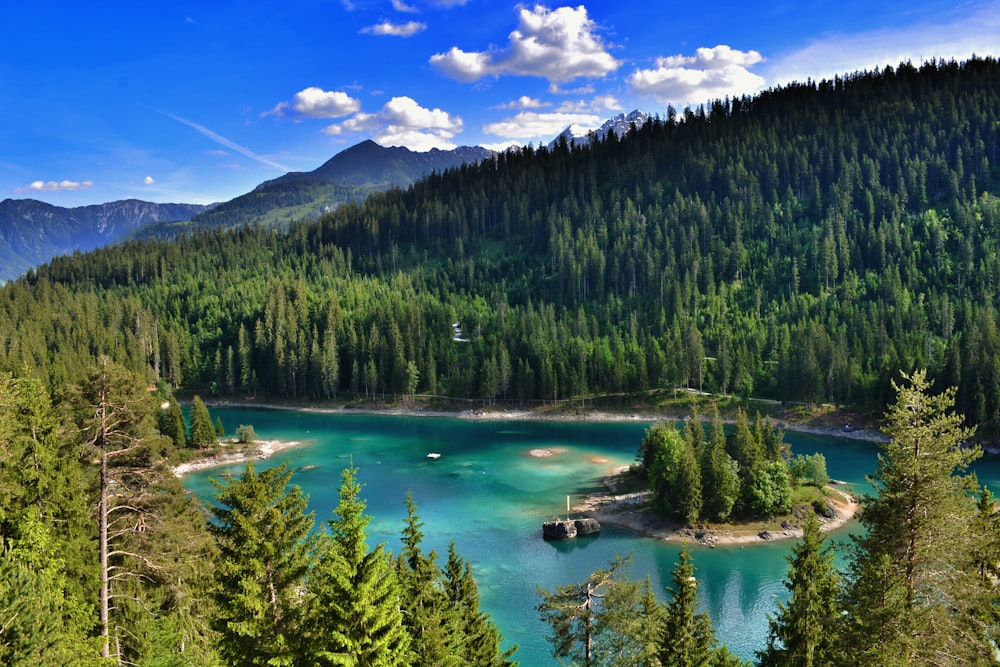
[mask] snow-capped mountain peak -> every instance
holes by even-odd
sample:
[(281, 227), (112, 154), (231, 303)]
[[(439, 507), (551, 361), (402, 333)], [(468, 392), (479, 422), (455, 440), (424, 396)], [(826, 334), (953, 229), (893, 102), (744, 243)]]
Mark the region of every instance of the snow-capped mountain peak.
[(575, 123), (568, 126), (556, 137), (549, 144), (550, 149), (558, 144), (563, 137), (570, 146), (583, 146), (589, 144), (593, 137), (602, 141), (610, 132), (614, 132), (618, 138), (622, 138), (631, 128), (633, 123), (637, 129), (642, 127), (650, 118), (649, 113), (636, 109), (627, 114), (621, 113), (607, 120), (598, 128), (588, 128)]

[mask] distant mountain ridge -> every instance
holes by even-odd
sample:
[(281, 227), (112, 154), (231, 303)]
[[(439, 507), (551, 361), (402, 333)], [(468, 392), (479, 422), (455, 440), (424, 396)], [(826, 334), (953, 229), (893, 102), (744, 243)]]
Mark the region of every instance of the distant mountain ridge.
[(589, 144), (594, 138), (602, 142), (612, 131), (620, 140), (634, 125), (638, 130), (652, 117), (646, 112), (637, 109), (625, 114), (618, 114), (604, 122), (598, 129), (585, 128), (575, 123), (569, 125), (548, 144), (549, 148), (556, 146), (562, 138), (571, 146), (581, 146)]
[(316, 179), (346, 185), (362, 187), (367, 186), (405, 187), (433, 172), (440, 173), (463, 164), (477, 163), (491, 156), (494, 152), (482, 147), (463, 146), (450, 150), (432, 149), (426, 152), (416, 152), (404, 147), (383, 147), (370, 139), (343, 150), (312, 172), (291, 172), (261, 185), (294, 180)]
[(126, 237), (144, 224), (173, 220), (187, 220), (210, 207), (202, 205), (168, 203), (162, 204), (130, 199), (71, 208), (66, 208), (31, 199), (7, 199), (0, 202), (0, 281), (11, 280), (25, 273), (29, 268), (45, 262), (53, 257), (78, 251), (84, 252), (113, 243)]
[[(371, 193), (395, 187), (404, 188), (434, 172), (440, 173), (463, 164), (476, 164), (494, 153), (486, 148), (464, 146), (451, 150), (432, 149), (426, 152), (418, 152), (402, 147), (384, 147), (369, 139), (337, 154), (315, 170), (308, 172), (290, 172), (278, 178), (263, 182), (250, 192), (220, 205), (194, 218), (193, 225), (202, 228), (225, 228), (248, 224), (283, 225), (295, 220), (316, 218), (344, 203), (362, 200)], [(169, 230), (151, 228), (143, 231), (151, 235), (170, 236)]]

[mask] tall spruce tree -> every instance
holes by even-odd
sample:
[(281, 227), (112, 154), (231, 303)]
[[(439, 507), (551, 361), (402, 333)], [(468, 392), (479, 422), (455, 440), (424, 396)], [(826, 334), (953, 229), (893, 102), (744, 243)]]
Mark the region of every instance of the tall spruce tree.
[(306, 514), (307, 500), (298, 486), (288, 487), (292, 473), (285, 465), (257, 473), (251, 463), (237, 479), (226, 473), (221, 483), (214, 480), (216, 504), (209, 509), (215, 521), (208, 526), (218, 545), (215, 594), (217, 606), (216, 628), (219, 633), (219, 653), (231, 667), (248, 667), (303, 664), (304, 590), (315, 546), (310, 536), (313, 525), (313, 514)]
[(166, 410), (161, 409), (158, 415), (159, 431), (164, 435), (171, 438), (174, 445), (178, 448), (182, 448), (186, 446), (187, 442), (186, 427), (181, 406), (175, 398), (171, 396), (168, 402), (168, 406)]
[(213, 422), (209, 410), (201, 397), (196, 395), (192, 399), (191, 413), (190, 436), (187, 443), (193, 447), (197, 447), (201, 448), (208, 447), (217, 440), (217, 436), (216, 428)]
[(96, 488), (98, 559), (100, 581), (98, 614), (102, 657), (123, 661), (120, 638), (116, 634), (122, 626), (112, 619), (112, 615), (123, 612), (124, 606), (113, 601), (137, 598), (134, 588), (136, 578), (148, 576), (148, 571), (160, 569), (148, 554), (139, 553), (126, 546), (129, 537), (145, 530), (156, 518), (147, 503), (156, 495), (148, 493), (162, 475), (151, 454), (154, 444), (153, 422), (154, 404), (141, 377), (103, 357), (92, 370), (88, 380), (70, 402), (77, 408), (76, 423), (80, 433), (83, 455), (97, 464)]
[(660, 643), (659, 657), (661, 664), (679, 667), (700, 667), (707, 664), (711, 656), (715, 638), (710, 619), (706, 613), (698, 611), (698, 584), (689, 550), (686, 545), (681, 550), (673, 571), (671, 597), (667, 604)]
[(458, 554), (454, 542), (450, 542), (447, 561), (444, 571), (444, 583), (448, 603), (454, 611), (457, 622), (455, 626), (460, 634), (460, 640), (455, 643), (455, 652), (461, 664), (466, 667), (516, 667), (518, 663), (511, 659), (517, 649), (517, 645), (504, 652), (501, 647), (502, 635), (488, 614), (480, 609), (480, 596), (478, 586), (473, 576), (471, 566)]
[(831, 547), (824, 547), (819, 521), (813, 514), (806, 519), (802, 540), (793, 548), (790, 558), (790, 568), (785, 585), (792, 595), (787, 603), (778, 602), (778, 614), (769, 620), (769, 635), (766, 649), (758, 653), (759, 663), (764, 667), (819, 667), (833, 663), (836, 642), (835, 627), (839, 617), (839, 576), (834, 563), (834, 554)]
[(455, 607), (449, 603), (437, 562), (437, 554), (433, 550), (425, 554), (422, 548), (423, 532), (413, 495), (408, 491), (405, 502), (408, 511), (402, 535), (403, 548), (397, 563), (396, 570), (403, 592), (404, 623), (411, 640), (410, 647), (413, 665), (431, 665), (445, 667), (458, 666), (462, 640)]
[(976, 489), (974, 477), (963, 474), (970, 462), (981, 454), (977, 447), (963, 447), (974, 433), (953, 410), (955, 388), (932, 395), (925, 371), (917, 370), (901, 384), (893, 383), (898, 398), (887, 411), (885, 431), (890, 439), (879, 456), (877, 470), (869, 479), (878, 494), (864, 497), (861, 520), (867, 531), (856, 539), (852, 555), (841, 646), (847, 663), (873, 665), (962, 665), (993, 664), (994, 647), (980, 613), (991, 585), (976, 570), (970, 531), (977, 515), (973, 493)]
[(663, 617), (662, 632), (658, 641), (658, 656), (660, 665), (675, 667), (739, 667), (746, 664), (731, 654), (726, 646), (718, 644), (708, 614), (698, 610), (698, 583), (694, 574), (695, 570), (688, 547), (684, 544), (672, 574), (671, 596), (666, 605)]
[(330, 532), (322, 537), (319, 551), (320, 555), (312, 585), (314, 597), (311, 626), (310, 648), (315, 664), (357, 667), (396, 667), (410, 664), (409, 636), (403, 623), (401, 589), (390, 558), (381, 543), (372, 549), (368, 548), (366, 530), (370, 517), (365, 512), (366, 505), (360, 497), (361, 487), (356, 478), (358, 468), (350, 467), (343, 470), (338, 504), (328, 525)]

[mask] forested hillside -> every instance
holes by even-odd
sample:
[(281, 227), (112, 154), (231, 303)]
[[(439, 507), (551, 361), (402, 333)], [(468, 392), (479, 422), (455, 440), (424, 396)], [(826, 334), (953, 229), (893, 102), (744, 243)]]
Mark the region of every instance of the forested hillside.
[[(175, 241), (139, 240), (52, 262), (0, 288), (0, 662), (13, 665), (428, 664), (509, 666), (515, 658), (483, 611), (469, 565), (451, 548), (446, 560), (424, 550), (415, 501), (409, 497), (399, 555), (366, 544), (368, 519), (353, 467), (344, 471), (338, 506), (320, 529), (284, 467), (220, 481), (208, 524), (185, 495), (169, 466), (212, 441), (211, 416), (197, 397), (188, 434), (172, 389), (201, 394), (273, 396), (297, 400), (426, 392), (484, 400), (540, 400), (683, 386), (796, 401), (833, 401), (885, 414), (889, 438), (871, 480), (879, 496), (863, 498), (863, 530), (851, 547), (843, 581), (813, 522), (790, 559), (788, 603), (779, 605), (760, 664), (994, 664), (1000, 531), (993, 499), (965, 469), (981, 452), (961, 447), (973, 434), (960, 413), (995, 438), (1000, 410), (1000, 255), (1000, 65), (993, 59), (899, 67), (786, 88), (677, 113), (585, 148), (522, 149), (341, 207), (316, 222), (199, 232)], [(740, 664), (715, 638), (706, 615), (697, 612), (697, 582), (686, 550), (663, 605), (649, 586), (634, 582), (590, 605), (619, 567), (542, 595), (541, 618), (552, 625), (555, 655), (603, 664)], [(688, 501), (663, 492), (660, 504), (692, 517)], [(728, 468), (750, 480), (749, 464)]]
[[(521, 149), (430, 177), (407, 190), (382, 193), (285, 232), (254, 229), (202, 234), (176, 242), (136, 242), (75, 258), (60, 258), (0, 292), (0, 370), (37, 372), (53, 387), (74, 380), (99, 353), (173, 385), (207, 393), (277, 396), (297, 400), (421, 392), (491, 400), (550, 399), (681, 386), (798, 401), (831, 401), (878, 413), (887, 404), (898, 371), (926, 367), (939, 386), (958, 386), (957, 407), (988, 432), (1000, 414), (1000, 337), (997, 302), (1000, 285), (1000, 67), (994, 59), (897, 67), (797, 85), (662, 116), (635, 132), (584, 148)], [(453, 341), (456, 320), (470, 342)]]

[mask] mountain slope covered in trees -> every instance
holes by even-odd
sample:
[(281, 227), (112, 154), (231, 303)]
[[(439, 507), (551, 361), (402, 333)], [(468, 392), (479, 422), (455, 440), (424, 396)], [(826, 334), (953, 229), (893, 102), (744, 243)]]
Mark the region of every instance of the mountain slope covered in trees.
[(233, 228), (249, 224), (286, 227), (295, 220), (313, 220), (347, 202), (359, 202), (372, 193), (396, 187), (405, 188), (432, 172), (439, 172), (468, 163), (473, 165), (489, 156), (491, 151), (478, 147), (461, 147), (447, 151), (436, 149), (425, 152), (415, 152), (403, 147), (384, 147), (368, 140), (342, 151), (312, 172), (292, 172), (261, 184), (252, 191), (197, 215), (188, 224), (166, 224), (144, 229), (144, 238), (170, 238), (184, 232), (199, 229)]
[[(1000, 67), (996, 61), (936, 62), (801, 84), (666, 117), (575, 151), (566, 146), (506, 153), (341, 207), (315, 222), (199, 232), (174, 241), (140, 240), (58, 259), (0, 290), (0, 603), (0, 662), (17, 665), (174, 664), (339, 664), (364, 654), (381, 664), (511, 664), (496, 628), (482, 612), (470, 569), (452, 548), (443, 567), (421, 547), (421, 524), (411, 498), (398, 557), (366, 544), (367, 519), (352, 469), (344, 472), (338, 508), (320, 532), (285, 468), (221, 482), (210, 528), (169, 471), (183, 442), (199, 447), (193, 416), (189, 438), (170, 389), (233, 395), (252, 393), (307, 401), (345, 395), (441, 393), (483, 400), (537, 400), (687, 386), (798, 401), (835, 401), (885, 413), (889, 437), (872, 480), (880, 496), (864, 498), (864, 529), (848, 553), (849, 578), (838, 579), (816, 531), (808, 534), (789, 565), (789, 603), (779, 607), (760, 664), (994, 664), (999, 527), (993, 500), (964, 469), (980, 450), (959, 448), (973, 433), (954, 407), (994, 438), (1000, 411), (998, 297), (1000, 274)], [(698, 612), (693, 565), (683, 555), (673, 577), (673, 601), (662, 608), (648, 584), (625, 585), (594, 607), (588, 578), (584, 604), (560, 605), (582, 587), (560, 587), (539, 605), (560, 655), (624, 655), (667, 663), (737, 664)], [(690, 515), (683, 498), (662, 499)]]
[[(138, 242), (54, 262), (0, 293), (0, 369), (37, 368), (56, 384), (75, 377), (82, 362), (102, 352), (178, 387), (244, 395), (254, 392), (300, 400), (418, 391), (478, 399), (542, 400), (680, 386), (797, 401), (829, 401), (878, 412), (892, 395), (890, 382), (897, 372), (926, 366), (939, 384), (958, 387), (957, 407), (988, 431), (1000, 414), (1000, 335), (996, 297), (1000, 288), (1000, 67), (994, 59), (934, 62), (793, 85), (656, 119), (620, 140), (615, 136), (585, 148), (522, 149), (431, 176), (406, 190), (381, 193), (283, 233), (254, 229), (202, 234), (173, 243)], [(455, 320), (470, 337), (468, 344), (452, 341)]]

